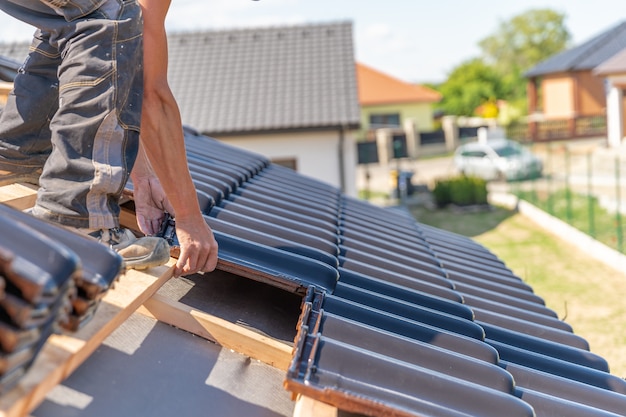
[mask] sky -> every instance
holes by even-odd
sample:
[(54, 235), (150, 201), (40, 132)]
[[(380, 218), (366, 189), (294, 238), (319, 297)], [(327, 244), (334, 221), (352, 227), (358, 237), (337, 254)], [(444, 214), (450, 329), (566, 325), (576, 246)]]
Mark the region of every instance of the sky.
[[(531, 9), (547, 8), (566, 14), (565, 24), (572, 36), (572, 45), (577, 45), (626, 20), (626, 2), (615, 0), (513, 0), (501, 1), (471, 0), (269, 0), (172, 0), (166, 23), (167, 31), (208, 30), (348, 21), (352, 22), (356, 60), (404, 81), (423, 83), (444, 81), (454, 68), (466, 60), (480, 55), (479, 41), (497, 32), (500, 24)], [(29, 40), (33, 31), (30, 27), (0, 12), (0, 42)]]

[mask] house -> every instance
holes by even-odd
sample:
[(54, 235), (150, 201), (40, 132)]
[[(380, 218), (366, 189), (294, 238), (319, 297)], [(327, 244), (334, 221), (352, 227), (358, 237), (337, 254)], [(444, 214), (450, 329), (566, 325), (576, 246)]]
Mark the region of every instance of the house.
[[(378, 140), (378, 147), (379, 161), (384, 163), (392, 157), (392, 138), (399, 135), (404, 136), (406, 141), (406, 155), (415, 157), (424, 136), (434, 130), (434, 112), (433, 105), (441, 100), (441, 94), (434, 90), (423, 85), (408, 83), (391, 76), (361, 63), (356, 63), (358, 83), (359, 102), (361, 107), (361, 130), (359, 137), (360, 142)], [(445, 142), (442, 134), (440, 139)]]
[(434, 90), (425, 86), (405, 82), (358, 62), (356, 68), (357, 72), (359, 101), (361, 108), (361, 120), (362, 132), (388, 127), (401, 128), (407, 123), (413, 123), (418, 131), (429, 131), (434, 130), (433, 105), (441, 100), (441, 94)]
[[(270, 162), (267, 158), (187, 130), (186, 143), (189, 164), (206, 221), (213, 229), (220, 248), (218, 268), (214, 273), (175, 279), (146, 280), (144, 275), (166, 274), (163, 269), (123, 277), (107, 295), (120, 296), (134, 291), (156, 293), (137, 302), (133, 296), (122, 305), (105, 296), (91, 321), (79, 333), (80, 339), (68, 334), (43, 347), (41, 360), (0, 401), (0, 410), (8, 415), (59, 416), (78, 415), (101, 416), (119, 415), (192, 416), (205, 414), (298, 417), (359, 413), (371, 416), (602, 417), (622, 415), (626, 407), (626, 380), (610, 374), (607, 361), (590, 351), (587, 343), (492, 252), (469, 238), (418, 223), (404, 208), (379, 208), (341, 193), (338, 188)], [(30, 239), (56, 235), (39, 231), (42, 225), (26, 214), (2, 208), (5, 227), (34, 227)], [(90, 325), (97, 323), (110, 332), (121, 309), (130, 314), (143, 303), (98, 350)], [(62, 245), (50, 246), (47, 258), (27, 250), (16, 253), (41, 267), (52, 264), (54, 250), (74, 258)], [(0, 247), (23, 238), (23, 233), (0, 233)], [(12, 204), (21, 201), (13, 189), (0, 191), (0, 198)], [(85, 248), (85, 268), (91, 271), (98, 258)], [(36, 380), (44, 374), (50, 375), (43, 383)], [(60, 389), (45, 393), (61, 381)], [(287, 393), (297, 396), (295, 405)], [(94, 353), (83, 351), (88, 344)]]
[(626, 110), (624, 92), (626, 89), (626, 47), (621, 51), (594, 69), (594, 75), (605, 78), (606, 87), (607, 135), (609, 145), (615, 147), (620, 146), (623, 140), (626, 129)]
[(227, 143), (267, 156), (272, 161), (338, 187), (351, 196), (356, 194), (355, 172), (356, 166), (355, 136), (360, 123), (351, 22), (330, 23), (246, 29), (173, 33), (168, 36), (170, 52), (169, 77), (172, 89), (178, 101), (184, 123), (205, 134)]
[(606, 132), (606, 90), (604, 78), (593, 71), (626, 47), (626, 22), (622, 22), (587, 41), (575, 47), (557, 54), (541, 62), (525, 73), (528, 83), (529, 137), (534, 140), (557, 139), (604, 136)]

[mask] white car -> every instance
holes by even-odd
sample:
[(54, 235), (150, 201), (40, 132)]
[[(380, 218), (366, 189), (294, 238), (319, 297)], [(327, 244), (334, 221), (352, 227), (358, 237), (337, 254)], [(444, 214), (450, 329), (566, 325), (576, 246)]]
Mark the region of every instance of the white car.
[(457, 148), (454, 157), (454, 163), (456, 167), (462, 174), (480, 177), (486, 180), (516, 180), (540, 177), (543, 169), (543, 164), (541, 160), (527, 149), (518, 143), (508, 139), (492, 139), (485, 142), (474, 142), (465, 144)]

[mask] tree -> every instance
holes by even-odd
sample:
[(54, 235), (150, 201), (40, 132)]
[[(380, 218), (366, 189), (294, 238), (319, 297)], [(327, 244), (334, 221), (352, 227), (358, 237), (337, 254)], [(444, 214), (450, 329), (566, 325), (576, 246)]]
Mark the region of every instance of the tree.
[(489, 102), (500, 99), (506, 100), (514, 114), (526, 114), (526, 81), (523, 76), (524, 72), (541, 61), (565, 49), (571, 36), (564, 24), (565, 15), (549, 9), (533, 9), (514, 17), (508, 21), (502, 22), (495, 33), (479, 42), (482, 53), (482, 57), (469, 60), (462, 63), (449, 74), (448, 78), (438, 89), (444, 96), (439, 108), (448, 114), (472, 116), (476, 108)]
[(515, 99), (525, 94), (525, 82), (522, 74), (541, 61), (563, 50), (568, 46), (571, 36), (564, 23), (565, 15), (550, 9), (532, 9), (509, 20), (501, 23), (498, 29), (494, 34), (483, 39), (479, 43), (486, 63), (492, 65), (502, 76), (505, 83)]
[(450, 74), (447, 79), (438, 89), (442, 94), (443, 98), (440, 104), (440, 108), (447, 114), (472, 116), (477, 107), (491, 100), (503, 97), (506, 95), (501, 77), (493, 67), (488, 65), (480, 58), (476, 58), (465, 62), (455, 68)]
[(481, 40), (479, 44), (486, 62), (493, 65), (503, 73), (522, 71), (526, 71), (541, 61), (561, 51), (567, 46), (571, 36), (564, 24), (565, 15), (550, 9), (533, 9), (514, 17), (508, 21), (500, 23), (499, 29), (492, 35)]

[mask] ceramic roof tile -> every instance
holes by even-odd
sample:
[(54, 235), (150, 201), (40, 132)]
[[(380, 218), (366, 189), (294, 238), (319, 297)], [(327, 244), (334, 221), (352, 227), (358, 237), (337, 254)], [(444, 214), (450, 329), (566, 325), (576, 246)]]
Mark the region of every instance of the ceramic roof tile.
[(102, 298), (122, 270), (122, 258), (100, 243), (57, 226), (37, 219), (18, 210), (0, 204), (0, 317), (0, 394), (8, 393), (31, 366), (50, 335), (62, 329), (75, 331), (90, 320), (98, 307)]
[(203, 159), (229, 162), (255, 168), (227, 197), (207, 209), (207, 222), (216, 219), (217, 239), (224, 251), (220, 256), (230, 270), (305, 295), (292, 365), (286, 377), (287, 389), (329, 402), (343, 410), (378, 415), (419, 416), (503, 415), (512, 416), (616, 416), (626, 409), (626, 382), (609, 373), (606, 360), (590, 352), (588, 343), (546, 307), (544, 301), (492, 253), (469, 238), (417, 223), (406, 211), (385, 209), (341, 195), (337, 189), (260, 159), (255, 165), (253, 154), (241, 152), (241, 164), (234, 149), (213, 140), (188, 132), (188, 144), (193, 144), (191, 164)]
[(170, 52), (169, 78), (173, 91), (179, 102), (184, 122), (204, 132), (225, 133), (288, 129), (333, 128), (340, 126), (358, 126), (359, 115), (352, 35), (352, 26), (349, 22), (293, 26), (180, 33), (173, 33), (168, 36)]
[(579, 45), (556, 54), (540, 62), (524, 74), (527, 77), (534, 77), (556, 73), (576, 71), (592, 70), (615, 55), (626, 47), (626, 21), (607, 30)]
[[(292, 363), (286, 377), (286, 388), (330, 403), (343, 410), (371, 415), (424, 416), (506, 415), (511, 416), (617, 416), (626, 408), (626, 381), (610, 374), (607, 361), (589, 351), (588, 343), (558, 318), (537, 295), (488, 250), (471, 239), (418, 223), (406, 211), (383, 209), (340, 194), (335, 188), (269, 163), (265, 158), (186, 131), (191, 174), (198, 185), (213, 187), (214, 191), (203, 207), (207, 222), (212, 225), (220, 247), (219, 269), (303, 295), (303, 301)], [(36, 221), (23, 213), (0, 208), (5, 228), (10, 220), (19, 222)], [(75, 247), (78, 253), (90, 249), (64, 234), (55, 237)], [(100, 271), (102, 265), (86, 254), (85, 272)], [(53, 225), (39, 225), (38, 231), (48, 233)], [(369, 233), (364, 233), (363, 225), (370, 225)], [(450, 256), (454, 248), (461, 257)]]

